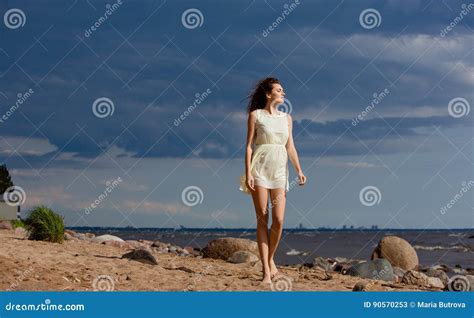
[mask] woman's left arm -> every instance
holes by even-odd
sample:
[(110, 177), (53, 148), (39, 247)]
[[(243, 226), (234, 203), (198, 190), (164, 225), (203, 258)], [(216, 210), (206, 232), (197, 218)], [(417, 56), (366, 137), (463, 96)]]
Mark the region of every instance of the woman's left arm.
[(289, 133), (289, 137), (286, 146), (288, 156), (299, 178), (299, 184), (303, 186), (306, 182), (306, 176), (304, 175), (300, 165), (297, 152), (294, 143), (293, 139), (292, 126), (292, 117), (288, 114), (287, 113), (288, 123)]

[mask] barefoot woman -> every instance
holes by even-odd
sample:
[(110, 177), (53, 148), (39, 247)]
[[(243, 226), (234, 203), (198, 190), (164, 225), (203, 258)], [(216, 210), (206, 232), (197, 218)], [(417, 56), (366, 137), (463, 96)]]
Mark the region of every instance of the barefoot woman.
[[(245, 175), (240, 178), (240, 190), (252, 195), (257, 221), (257, 239), (263, 271), (263, 282), (270, 283), (272, 278), (277, 275), (278, 271), (273, 259), (282, 234), (286, 200), (286, 193), (289, 189), (288, 176), (288, 157), (293, 165), (299, 178), (299, 184), (303, 185), (307, 182), (300, 166), (292, 135), (292, 118), (288, 113), (277, 111), (277, 106), (284, 103), (285, 92), (277, 78), (265, 78), (259, 82), (249, 96), (248, 111), (248, 129), (245, 162)], [(268, 203), (269, 195), (271, 200), (272, 222), (270, 233), (268, 231)], [(255, 149), (251, 148), (255, 139)]]

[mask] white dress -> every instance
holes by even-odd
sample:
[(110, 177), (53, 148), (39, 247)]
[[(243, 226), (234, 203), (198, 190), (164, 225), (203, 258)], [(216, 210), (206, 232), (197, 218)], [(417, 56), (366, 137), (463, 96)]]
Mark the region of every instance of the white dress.
[[(289, 191), (288, 174), (289, 176), (288, 165), (288, 156), (286, 146), (289, 136), (288, 115), (284, 112), (280, 112), (276, 115), (271, 115), (266, 109), (256, 109), (255, 138), (255, 147), (252, 153), (250, 172), (254, 178), (256, 186), (260, 186), (269, 189), (283, 188)], [(239, 190), (251, 195), (251, 193), (246, 184), (246, 176), (244, 172), (240, 177), (240, 186)]]

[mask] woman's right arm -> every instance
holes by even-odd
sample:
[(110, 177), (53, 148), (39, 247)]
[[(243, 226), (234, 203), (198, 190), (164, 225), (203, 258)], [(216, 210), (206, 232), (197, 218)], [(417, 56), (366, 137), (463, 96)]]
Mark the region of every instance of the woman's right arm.
[(247, 128), (248, 126), (246, 147), (245, 166), (247, 182), (247, 186), (253, 190), (254, 190), (254, 180), (250, 170), (252, 155), (253, 149), (252, 147), (255, 134), (256, 111), (253, 111), (249, 113), (247, 126)]

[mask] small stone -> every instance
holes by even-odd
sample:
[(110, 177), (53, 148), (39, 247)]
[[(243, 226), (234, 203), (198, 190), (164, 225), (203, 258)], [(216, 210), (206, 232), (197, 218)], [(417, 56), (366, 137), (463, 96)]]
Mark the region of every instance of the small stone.
[[(93, 238), (92, 239), (93, 242), (101, 243), (105, 241), (115, 241), (124, 242), (124, 240), (116, 236), (106, 234), (104, 235), (98, 236)], [(91, 239), (91, 237), (88, 235), (87, 234), (89, 234), (91, 233), (86, 233), (85, 237), (86, 236), (87, 238)]]
[(123, 255), (122, 258), (125, 258), (147, 264), (154, 265), (158, 265), (158, 263), (155, 258), (149, 250), (143, 249), (137, 249)]
[(449, 281), (449, 277), (448, 276), (444, 271), (435, 269), (433, 268), (429, 268), (426, 273), (427, 276), (431, 277), (435, 277), (440, 279), (443, 284), (443, 285), (447, 285)]
[(13, 230), (13, 228), (10, 221), (6, 220), (0, 220), (0, 230)]

